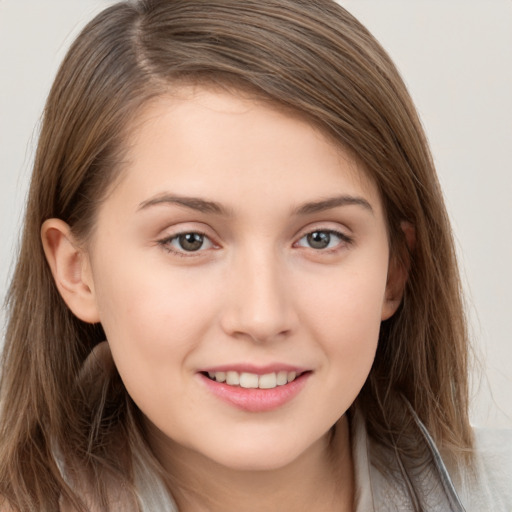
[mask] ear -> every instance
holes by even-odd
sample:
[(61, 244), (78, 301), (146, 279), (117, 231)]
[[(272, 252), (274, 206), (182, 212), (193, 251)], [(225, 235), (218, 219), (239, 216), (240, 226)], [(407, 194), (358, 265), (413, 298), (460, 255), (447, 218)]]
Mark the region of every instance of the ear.
[(90, 262), (86, 253), (80, 249), (74, 238), (70, 228), (66, 223), (59, 219), (48, 219), (42, 224), (41, 235), (45, 255), (51, 270), (58, 291), (69, 308), (80, 320), (90, 323), (96, 323), (100, 321), (95, 298)]
[(392, 255), (389, 264), (388, 275), (386, 287), (385, 298), (383, 305), (381, 320), (387, 320), (396, 312), (402, 300), (409, 273), (410, 265), (410, 256), (415, 247), (416, 239), (414, 226), (410, 222), (402, 221), (401, 227), (408, 250), (403, 250), (400, 258), (398, 254)]

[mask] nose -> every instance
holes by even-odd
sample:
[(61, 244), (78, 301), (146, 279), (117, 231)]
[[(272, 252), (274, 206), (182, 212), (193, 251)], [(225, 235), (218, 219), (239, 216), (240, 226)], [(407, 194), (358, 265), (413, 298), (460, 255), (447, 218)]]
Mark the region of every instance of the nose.
[(270, 251), (266, 254), (262, 251), (241, 254), (230, 270), (226, 290), (227, 294), (223, 309), (221, 322), (223, 330), (230, 336), (249, 339), (255, 342), (270, 342), (290, 336), (296, 325), (296, 318), (289, 286), (283, 266), (278, 257)]

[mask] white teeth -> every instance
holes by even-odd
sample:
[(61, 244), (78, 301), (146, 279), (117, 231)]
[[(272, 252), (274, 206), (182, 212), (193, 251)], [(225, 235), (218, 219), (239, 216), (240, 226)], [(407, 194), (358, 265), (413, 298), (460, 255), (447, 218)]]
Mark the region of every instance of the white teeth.
[(277, 385), (277, 378), (276, 373), (269, 373), (271, 374), (266, 374), (259, 377), (259, 388), (264, 389), (271, 389), (276, 387)]
[(240, 376), (238, 372), (234, 371), (229, 371), (227, 372), (226, 373), (226, 383), (229, 385), (239, 385), (240, 381)]
[(297, 372), (293, 371), (282, 371), (260, 375), (247, 372), (239, 373), (235, 371), (230, 371), (226, 372), (208, 372), (208, 376), (213, 380), (233, 386), (238, 386), (249, 389), (253, 389), (257, 388), (264, 389), (272, 389), (278, 386), (282, 386), (294, 381), (297, 376)]
[(239, 383), (240, 381), (240, 386), (244, 388), (258, 388), (259, 386), (259, 380), (257, 375), (256, 374), (246, 373), (241, 373), (240, 376)]
[(288, 372), (286, 371), (280, 371), (279, 373), (278, 371), (276, 382), (277, 380), (277, 385), (284, 385), (288, 383)]

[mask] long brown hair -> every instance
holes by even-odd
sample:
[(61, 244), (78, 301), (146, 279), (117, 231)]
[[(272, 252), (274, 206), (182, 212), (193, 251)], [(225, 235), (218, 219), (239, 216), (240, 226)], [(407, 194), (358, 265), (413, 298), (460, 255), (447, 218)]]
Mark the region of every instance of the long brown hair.
[[(87, 469), (98, 505), (108, 510), (109, 497), (105, 482), (124, 478), (129, 494), (130, 466), (112, 454), (120, 446), (129, 454), (134, 442), (141, 442), (134, 407), (112, 364), (98, 370), (106, 377), (98, 381), (83, 375), (84, 360), (104, 337), (101, 326), (84, 324), (70, 313), (56, 289), (40, 243), (40, 225), (52, 216), (66, 221), (79, 239), (86, 240), (95, 223), (95, 212), (119, 171), (124, 141), (139, 110), (152, 98), (167, 92), (178, 82), (213, 83), (250, 90), (311, 120), (358, 158), (379, 189), (384, 203), (393, 255), (410, 268), (404, 299), (397, 313), (382, 325), (376, 360), (358, 401), (366, 416), (370, 435), (385, 441), (390, 425), (384, 411), (392, 410), (399, 396), (405, 396), (440, 446), (451, 456), (472, 447), (468, 414), (468, 349), (459, 279), (450, 227), (429, 149), (416, 111), (396, 68), (384, 50), (358, 21), (332, 0), (145, 0), (115, 4), (90, 22), (71, 47), (59, 71), (46, 104), (28, 201), (21, 247), (7, 302), (8, 318), (1, 381), (0, 458), (0, 495), (19, 510), (56, 510), (63, 496), (78, 510), (87, 510), (87, 501), (69, 478), (64, 481), (58, 465), (74, 459)], [(415, 245), (410, 252), (400, 225), (405, 221), (415, 227)]]

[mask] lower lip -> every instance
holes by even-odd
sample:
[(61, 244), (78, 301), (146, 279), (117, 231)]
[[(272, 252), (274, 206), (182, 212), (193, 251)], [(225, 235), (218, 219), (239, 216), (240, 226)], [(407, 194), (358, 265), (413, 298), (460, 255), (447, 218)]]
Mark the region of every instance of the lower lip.
[(249, 412), (264, 412), (271, 411), (283, 406), (297, 396), (304, 387), (311, 373), (307, 372), (301, 375), (291, 382), (287, 384), (270, 389), (248, 389), (237, 386), (231, 386), (224, 383), (220, 383), (210, 379), (202, 374), (198, 374), (209, 390), (220, 399), (237, 408)]

